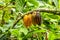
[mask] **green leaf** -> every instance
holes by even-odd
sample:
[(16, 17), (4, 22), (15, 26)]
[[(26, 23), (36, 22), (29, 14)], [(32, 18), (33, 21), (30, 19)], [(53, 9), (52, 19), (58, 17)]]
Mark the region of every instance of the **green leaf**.
[(10, 31), (13, 36), (19, 36), (19, 32), (18, 29), (11, 29)]
[(57, 8), (58, 8), (58, 0), (53, 0), (54, 3)]
[(27, 0), (35, 6), (38, 7), (39, 5), (38, 1), (36, 0)]
[(48, 36), (48, 40), (54, 40), (55, 38), (55, 34), (53, 32), (49, 32)]
[(15, 4), (16, 8), (17, 11), (22, 11), (23, 10), (24, 2), (26, 0), (16, 0), (16, 6)]
[(60, 7), (60, 0), (59, 0), (58, 4), (59, 2), (59, 9)]
[(25, 28), (21, 27), (19, 31), (24, 33), (26, 35), (28, 32), (29, 31)]

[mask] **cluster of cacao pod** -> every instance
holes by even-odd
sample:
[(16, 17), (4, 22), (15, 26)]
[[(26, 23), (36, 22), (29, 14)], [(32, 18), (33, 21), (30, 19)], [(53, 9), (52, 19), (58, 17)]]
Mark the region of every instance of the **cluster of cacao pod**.
[(38, 12), (34, 11), (24, 16), (23, 18), (24, 26), (25, 24), (26, 28), (29, 28), (32, 24), (35, 25), (41, 25), (41, 17), (40, 12), (36, 11)]

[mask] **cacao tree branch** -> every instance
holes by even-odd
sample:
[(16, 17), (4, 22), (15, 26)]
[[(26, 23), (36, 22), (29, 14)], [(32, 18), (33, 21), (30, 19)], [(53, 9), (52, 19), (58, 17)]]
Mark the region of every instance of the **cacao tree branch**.
[[(38, 8), (40, 9), (33, 10), (25, 13), (19, 17), (20, 18), (16, 20), (13, 25), (12, 28), (14, 28), (14, 27), (19, 21), (19, 20), (23, 18), (23, 16), (33, 12), (34, 11), (44, 12), (51, 13), (55, 14), (60, 15), (60, 10), (51, 9), (43, 8)], [(19, 15), (18, 14), (18, 16), (19, 16)]]

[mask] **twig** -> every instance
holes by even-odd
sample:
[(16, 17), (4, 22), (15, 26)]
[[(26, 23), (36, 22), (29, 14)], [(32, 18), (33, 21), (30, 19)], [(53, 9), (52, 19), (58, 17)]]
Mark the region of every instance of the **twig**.
[(59, 10), (55, 9), (49, 9), (45, 8), (41, 8), (36, 10), (37, 11), (44, 12), (51, 13), (55, 14), (60, 15), (60, 10), (58, 9)]
[(45, 40), (48, 40), (48, 36), (46, 31), (45, 36)]
[(6, 11), (3, 11), (1, 23), (3, 25), (1, 25), (2, 27), (5, 22), (4, 18), (5, 12)]
[(4, 10), (4, 8), (8, 7), (10, 4), (9, 2), (8, 5), (7, 3), (5, 7), (3, 5), (0, 9), (0, 10)]

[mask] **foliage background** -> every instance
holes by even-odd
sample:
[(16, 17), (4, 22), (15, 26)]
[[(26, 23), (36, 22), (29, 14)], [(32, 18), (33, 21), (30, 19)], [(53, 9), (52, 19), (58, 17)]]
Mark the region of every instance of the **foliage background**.
[[(60, 40), (60, 15), (57, 15), (52, 13), (40, 12), (42, 18), (42, 23), (41, 26), (39, 26), (39, 27), (41, 27), (41, 29), (37, 28), (38, 27), (38, 25), (33, 25), (29, 29), (30, 29), (30, 31), (29, 30), (25, 28), (24, 24), (23, 24), (23, 19), (21, 19), (12, 30), (13, 25), (18, 18), (19, 12), (23, 13), (23, 14), (29, 11), (33, 10), (38, 8), (48, 8), (48, 9), (54, 9), (57, 10), (57, 9), (60, 9), (60, 0), (0, 0), (0, 40)], [(8, 31), (6, 31), (7, 29)], [(19, 16), (20, 17), (20, 16)], [(9, 29), (10, 28), (10, 29)], [(31, 32), (30, 31), (31, 31)]]

